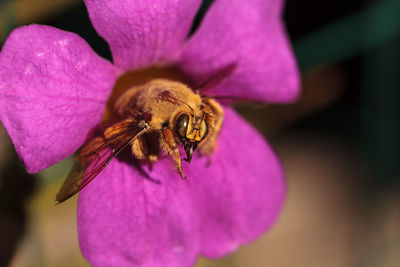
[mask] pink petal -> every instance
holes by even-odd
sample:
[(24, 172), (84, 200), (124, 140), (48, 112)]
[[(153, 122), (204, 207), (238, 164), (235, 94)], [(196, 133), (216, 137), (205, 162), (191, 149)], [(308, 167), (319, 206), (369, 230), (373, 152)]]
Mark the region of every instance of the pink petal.
[(100, 121), (106, 101), (116, 78), (115, 70), (111, 64), (94, 53), (85, 41), (75, 34), (66, 32), (48, 26), (32, 25), (18, 28), (10, 35), (3, 48), (0, 55), (0, 118), (7, 130), (15, 146), (17, 152), (26, 165), (28, 172), (37, 172), (57, 162), (73, 153), (85, 140), (90, 130)]
[(79, 202), (78, 219), (81, 249), (85, 257), (95, 266), (191, 266), (199, 253), (209, 257), (217, 257), (232, 251), (240, 245), (252, 241), (269, 228), (276, 219), (282, 206), (285, 190), (282, 169), (274, 153), (258, 133), (231, 110), (227, 108), (226, 117), (217, 150), (208, 166), (206, 157), (195, 157), (190, 165), (184, 162), (184, 171), (188, 178), (182, 181), (169, 158), (161, 160), (154, 164), (153, 168), (144, 167), (151, 178), (160, 181), (160, 185), (147, 179), (132, 165), (130, 153), (127, 158), (113, 160), (94, 181), (81, 191)]
[(78, 217), (79, 239), (82, 252), (85, 258), (94, 266), (191, 266), (196, 259), (199, 245), (198, 216), (197, 211), (193, 208), (192, 194), (188, 184), (171, 174), (173, 171), (171, 166), (160, 170), (156, 174), (152, 172), (152, 178), (162, 182), (158, 184), (145, 178), (132, 164), (132, 156), (128, 155), (127, 163), (116, 158), (79, 194)]
[(226, 0), (218, 0), (210, 8), (197, 32), (187, 43), (183, 49), (181, 57), (181, 67), (190, 75), (196, 79), (198, 84), (228, 65), (236, 63), (237, 67), (231, 76), (216, 87), (204, 94), (216, 96), (225, 96), (271, 102), (286, 102), (295, 100), (299, 93), (299, 75), (295, 59), (288, 41), (281, 17), (282, 0), (240, 0), (236, 1)]
[(134, 69), (169, 60), (174, 57), (174, 53), (186, 37), (190, 29), (191, 24), (197, 10), (201, 2), (200, 0), (173, 0), (163, 1), (157, 0), (153, 1), (133, 0), (84, 0), (88, 9), (90, 19), (98, 33), (109, 43), (113, 56), (114, 63), (123, 70)]
[(225, 109), (225, 118), (216, 153), (212, 156), (210, 165), (207, 164), (207, 158), (195, 158), (185, 170), (195, 192), (193, 197), (197, 200), (202, 219), (201, 230), (202, 244), (201, 254), (210, 257), (219, 257), (236, 249), (239, 245), (248, 243), (258, 237), (274, 223), (278, 216), (283, 203), (285, 192), (284, 172), (274, 152), (261, 135), (232, 110)]

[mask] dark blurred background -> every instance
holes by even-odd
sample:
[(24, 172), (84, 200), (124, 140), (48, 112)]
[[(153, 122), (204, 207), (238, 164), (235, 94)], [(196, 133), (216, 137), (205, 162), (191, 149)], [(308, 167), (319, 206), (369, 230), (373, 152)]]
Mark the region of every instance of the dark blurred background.
[[(286, 169), (289, 189), (287, 201), (280, 219), (272, 230), (255, 242), (220, 260), (212, 261), (200, 259), (198, 266), (400, 266), (400, 175), (399, 168), (400, 140), (400, 0), (304, 1), (287, 0), (284, 16), (302, 74), (303, 93), (298, 102), (290, 105), (273, 105), (251, 108), (245, 104), (237, 104), (237, 110), (257, 127), (268, 139), (279, 155)], [(27, 175), (17, 157), (4, 128), (0, 124), (0, 266), (90, 266), (80, 255), (76, 230), (76, 198), (60, 206), (54, 206), (54, 196), (72, 162), (68, 159), (34, 176)], [(0, 0), (0, 47), (13, 28), (30, 23), (46, 24), (78, 33), (103, 57), (110, 58), (110, 52), (106, 44), (93, 30), (82, 1), (74, 0)], [(212, 1), (206, 0), (196, 19), (196, 26)]]

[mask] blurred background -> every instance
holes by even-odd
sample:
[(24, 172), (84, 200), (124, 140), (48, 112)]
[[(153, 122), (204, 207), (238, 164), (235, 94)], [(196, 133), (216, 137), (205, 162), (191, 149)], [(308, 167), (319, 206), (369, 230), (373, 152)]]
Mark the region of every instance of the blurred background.
[[(257, 127), (268, 139), (279, 155), (286, 170), (289, 190), (285, 207), (275, 227), (255, 242), (222, 259), (212, 261), (204, 259), (199, 260), (197, 267), (238, 266), (354, 266), (358, 267), (381, 266), (400, 266), (400, 156), (400, 0), (305, 1), (287, 0), (284, 16), (302, 74), (303, 93), (299, 101), (291, 105), (271, 105), (254, 109), (242, 104), (237, 105), (237, 110)], [(80, 254), (77, 237), (76, 220), (76, 197), (59, 207), (54, 205), (54, 197), (71, 165), (70, 158), (34, 176), (26, 174), (3, 127), (0, 124), (0, 266), (24, 267), (29, 266), (90, 266)], [(37, 23), (50, 25), (80, 34), (102, 57), (111, 58), (106, 44), (93, 30), (81, 0), (0, 0), (0, 47), (12, 29), (24, 24)], [(198, 15), (198, 22), (211, 2), (206, 0)]]

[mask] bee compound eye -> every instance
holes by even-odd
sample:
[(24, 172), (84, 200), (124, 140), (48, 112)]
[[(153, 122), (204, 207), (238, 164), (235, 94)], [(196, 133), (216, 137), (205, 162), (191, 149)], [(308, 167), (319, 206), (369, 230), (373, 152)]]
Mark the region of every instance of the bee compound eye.
[(189, 116), (186, 114), (182, 114), (177, 118), (176, 123), (176, 131), (178, 135), (182, 138), (186, 137), (187, 130), (189, 122)]

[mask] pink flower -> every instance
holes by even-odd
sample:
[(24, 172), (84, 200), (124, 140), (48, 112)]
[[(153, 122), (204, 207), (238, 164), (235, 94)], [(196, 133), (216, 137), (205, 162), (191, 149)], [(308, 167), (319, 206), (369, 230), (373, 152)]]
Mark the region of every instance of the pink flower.
[[(233, 63), (237, 64), (235, 71), (221, 83), (208, 90), (207, 94), (235, 97), (267, 102), (288, 102), (296, 99), (299, 92), (299, 75), (281, 20), (282, 0), (217, 0), (211, 7), (196, 33), (186, 40), (193, 18), (201, 4), (200, 0), (133, 1), (123, 0), (85, 0), (89, 15), (96, 30), (109, 44), (112, 52), (114, 64), (100, 58), (78, 35), (46, 26), (32, 25), (16, 29), (7, 40), (0, 53), (0, 117), (28, 171), (37, 172), (69, 156), (83, 144), (90, 132), (101, 120), (105, 105), (118, 76), (128, 71), (161, 63), (165, 65), (174, 64), (196, 82), (212, 75), (225, 66)], [(219, 257), (235, 250), (238, 246), (252, 241), (268, 229), (278, 216), (285, 192), (282, 168), (273, 151), (261, 136), (229, 107), (225, 106), (225, 118), (217, 150), (212, 156), (210, 166), (204, 157), (195, 156), (190, 165), (183, 165), (187, 180), (181, 180), (168, 158), (158, 161), (150, 172), (152, 178), (159, 180), (160, 184), (149, 181), (129, 160), (114, 159), (80, 194), (78, 210), (79, 240), (83, 255), (95, 266), (189, 266), (194, 264), (198, 256)]]

